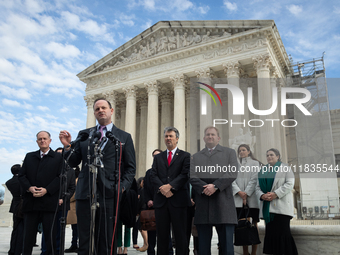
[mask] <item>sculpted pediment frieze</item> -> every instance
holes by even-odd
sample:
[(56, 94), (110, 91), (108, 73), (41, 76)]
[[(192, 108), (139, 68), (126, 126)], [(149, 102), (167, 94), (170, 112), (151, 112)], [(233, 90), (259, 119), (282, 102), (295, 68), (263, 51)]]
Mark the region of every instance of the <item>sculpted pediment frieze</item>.
[(149, 34), (149, 35), (123, 51), (117, 54), (104, 64), (89, 73), (92, 74), (115, 69), (122, 66), (132, 64), (141, 61), (163, 54), (186, 48), (202, 45), (211, 41), (230, 37), (235, 34), (254, 29), (259, 27), (249, 28), (221, 28), (217, 29), (209, 28), (187, 28), (172, 28), (160, 29)]

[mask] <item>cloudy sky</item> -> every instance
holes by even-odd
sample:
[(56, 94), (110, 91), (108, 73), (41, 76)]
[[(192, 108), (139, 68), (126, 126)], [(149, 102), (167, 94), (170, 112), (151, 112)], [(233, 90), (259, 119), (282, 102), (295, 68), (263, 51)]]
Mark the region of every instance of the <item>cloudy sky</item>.
[[(321, 57), (326, 50), (325, 61), (327, 78), (339, 78), (340, 50), (340, 4), (337, 0), (323, 1), (301, 1), (279, 0), (275, 1), (255, 0), (244, 1), (210, 0), (173, 0), (169, 1), (157, 0), (53, 0), (0, 0), (0, 184), (11, 178), (10, 169), (11, 165), (21, 162), (27, 152), (36, 150), (35, 136), (38, 130), (49, 130), (52, 135), (52, 149), (60, 146), (58, 134), (61, 129), (68, 129), (75, 138), (78, 130), (85, 128), (86, 122), (86, 106), (83, 99), (85, 86), (76, 76), (81, 71), (157, 22), (167, 20), (224, 20), (247, 19), (274, 19), (288, 53), (297, 62)], [(340, 108), (340, 90), (336, 79), (328, 87), (331, 109)]]

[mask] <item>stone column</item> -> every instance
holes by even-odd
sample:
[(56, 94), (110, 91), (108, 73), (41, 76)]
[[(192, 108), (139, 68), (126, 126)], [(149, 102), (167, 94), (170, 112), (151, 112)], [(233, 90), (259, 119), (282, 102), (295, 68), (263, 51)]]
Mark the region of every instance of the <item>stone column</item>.
[[(282, 161), (284, 162), (288, 162), (288, 156), (287, 149), (288, 147), (287, 142), (287, 138), (286, 132), (288, 132), (288, 130), (282, 126), (280, 125), (280, 131), (281, 145), (281, 153)], [(281, 106), (281, 89), (284, 85), (284, 83), (283, 78), (279, 78), (278, 83), (278, 105)], [(280, 122), (284, 119), (286, 119), (284, 115), (283, 117), (280, 112), (279, 115)], [(280, 108), (281, 110), (281, 107)]]
[(131, 134), (131, 136), (134, 143), (136, 139), (136, 92), (138, 88), (135, 86), (130, 86), (128, 87), (124, 87), (123, 90), (125, 94), (126, 100), (126, 110), (125, 127), (125, 131)]
[[(229, 146), (227, 147), (232, 147), (232, 144), (234, 148), (236, 151), (239, 144), (237, 144), (233, 142), (235, 138), (236, 137), (242, 135), (245, 128), (245, 124), (242, 124), (244, 119), (244, 116), (238, 115), (233, 115), (233, 110), (234, 112), (233, 105), (233, 97), (230, 91), (228, 89), (228, 102), (229, 134)], [(233, 62), (228, 62), (223, 64), (224, 72), (228, 80), (228, 84), (230, 84), (240, 88), (240, 80), (241, 64), (237, 61), (231, 61)]]
[(177, 75), (170, 77), (173, 86), (174, 92), (174, 125), (178, 130), (180, 134), (180, 138), (178, 142), (178, 148), (183, 149), (181, 150), (186, 150), (186, 128), (185, 105), (185, 87), (188, 83), (188, 78), (183, 74), (177, 74)]
[[(229, 121), (227, 124), (217, 125), (216, 126), (219, 130), (220, 131), (221, 141), (220, 143), (222, 146), (229, 147)], [(225, 110), (225, 109), (228, 105), (228, 91), (225, 89), (223, 89), (220, 94), (223, 106), (222, 117), (222, 119), (229, 120), (228, 110)]]
[(109, 92), (105, 92), (104, 95), (107, 101), (108, 100), (111, 104), (111, 105), (114, 110), (113, 115), (111, 117), (112, 123), (115, 124), (116, 124), (116, 117), (117, 113), (116, 104), (116, 100), (118, 93), (115, 91), (107, 91)]
[(158, 91), (160, 84), (158, 81), (152, 81), (145, 83), (145, 85), (148, 95), (148, 106), (147, 129), (147, 134), (146, 153), (147, 157), (146, 158), (146, 166), (149, 167), (152, 165), (153, 160), (151, 156), (150, 156), (153, 150), (157, 148), (158, 148), (159, 144), (158, 127), (159, 124), (158, 119), (159, 121), (158, 114)]
[[(253, 57), (254, 64), (254, 68), (257, 72), (258, 86), (258, 94), (259, 110), (267, 110), (271, 108), (272, 104), (272, 90), (270, 82), (270, 71), (271, 61), (269, 55), (265, 54)], [(274, 130), (271, 126), (271, 124), (264, 120), (268, 117), (263, 115), (258, 117), (265, 123), (262, 127), (259, 127), (260, 131), (260, 139), (261, 143), (260, 154), (260, 159), (262, 162), (266, 162), (265, 152), (269, 149), (277, 147), (277, 142), (274, 134)]]
[[(267, 119), (275, 119), (271, 125), (274, 131), (274, 136), (277, 142), (276, 147), (280, 152), (281, 153), (283, 153), (282, 149), (281, 136), (281, 126), (280, 121), (281, 123), (280, 116), (280, 101), (278, 97), (278, 105), (275, 112), (269, 116), (268, 115), (269, 118)], [(278, 74), (276, 68), (277, 67), (272, 67), (270, 71), (270, 84), (272, 89), (275, 88), (277, 88), (278, 78)]]
[(87, 105), (87, 119), (86, 128), (88, 128), (92, 127), (96, 125), (96, 120), (94, 115), (93, 104), (95, 100), (94, 96), (90, 95), (86, 96), (85, 95), (84, 99)]
[(186, 106), (187, 112), (186, 111), (187, 119), (187, 132), (186, 136), (187, 140), (187, 151), (192, 154), (198, 152), (197, 144), (197, 140), (199, 139), (197, 136), (197, 132), (198, 124), (197, 122), (200, 110), (198, 97), (199, 95), (198, 90), (196, 85), (190, 83), (186, 90), (186, 102), (187, 108)]
[[(206, 103), (206, 115), (202, 115), (201, 108), (200, 111), (200, 128), (199, 132), (200, 142), (200, 146), (199, 150), (202, 150), (205, 146), (205, 144), (202, 138), (203, 138), (204, 134), (204, 129), (208, 126), (212, 126), (213, 124), (212, 111), (212, 105), (213, 103), (211, 99), (209, 99), (210, 97), (207, 93), (201, 90), (200, 91), (200, 101), (202, 101), (202, 95), (203, 95), (207, 98)], [(204, 68), (201, 68), (195, 71), (198, 81), (206, 84), (212, 86), (212, 78), (215, 76), (213, 70), (208, 67)], [(200, 102), (200, 106), (202, 107), (202, 102)], [(208, 88), (204, 86), (204, 88), (209, 90)], [(200, 84), (197, 84), (198, 87)]]
[(139, 136), (139, 146), (138, 155), (137, 155), (139, 159), (138, 169), (137, 169), (139, 176), (145, 176), (145, 172), (152, 166), (150, 165), (146, 165), (146, 159), (148, 158), (152, 159), (151, 153), (147, 155), (147, 150), (146, 146), (147, 142), (147, 124), (148, 108), (147, 93), (143, 91), (143, 92), (139, 93), (140, 115)]
[(126, 114), (126, 101), (119, 101), (120, 107), (120, 117), (121, 115), (120, 124), (120, 129), (124, 130), (125, 131)]
[(171, 91), (165, 88), (164, 88), (160, 91), (161, 107), (161, 112), (160, 131), (160, 135), (159, 133), (160, 141), (160, 149), (165, 150), (166, 148), (166, 146), (164, 142), (164, 136), (163, 134), (164, 128), (172, 125), (171, 116), (171, 98), (172, 94)]

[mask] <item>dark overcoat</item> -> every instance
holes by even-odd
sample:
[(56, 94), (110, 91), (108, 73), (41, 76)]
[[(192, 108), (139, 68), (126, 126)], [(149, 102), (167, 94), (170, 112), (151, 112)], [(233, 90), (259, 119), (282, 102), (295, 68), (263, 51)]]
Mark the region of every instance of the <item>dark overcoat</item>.
[[(191, 161), (190, 182), (195, 193), (195, 201), (196, 207), (194, 223), (197, 224), (237, 224), (237, 218), (232, 189), (232, 182), (236, 179), (239, 166), (237, 160), (235, 151), (227, 147), (223, 147), (218, 144), (211, 154), (209, 152), (207, 148), (204, 149), (193, 155)], [(213, 195), (209, 196), (203, 194), (204, 186), (208, 184), (214, 184), (218, 189)], [(204, 169), (208, 169), (210, 167), (211, 172), (204, 172)], [(220, 167), (221, 172), (217, 174), (218, 166)], [(215, 168), (215, 172), (211, 170)], [(225, 172), (222, 170), (228, 170)]]
[[(47, 155), (42, 158), (41, 159), (40, 150), (33, 152), (28, 153), (25, 158), (21, 169), (19, 172), (19, 180), (23, 190), (24, 195), (23, 204), (23, 212), (38, 211), (43, 211), (54, 212), (58, 206), (60, 185), (60, 179), (59, 177), (61, 172), (62, 164), (63, 159), (61, 153), (56, 153), (51, 148)], [(41, 187), (47, 189), (47, 194), (42, 197), (33, 197), (32, 193), (27, 190), (32, 186)]]

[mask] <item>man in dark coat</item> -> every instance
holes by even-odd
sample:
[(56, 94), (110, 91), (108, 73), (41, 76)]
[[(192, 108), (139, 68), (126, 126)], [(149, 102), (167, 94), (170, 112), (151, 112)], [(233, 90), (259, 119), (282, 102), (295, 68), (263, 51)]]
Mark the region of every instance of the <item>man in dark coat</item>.
[(196, 208), (194, 222), (198, 232), (199, 250), (199, 254), (210, 255), (211, 249), (212, 227), (215, 226), (219, 239), (219, 254), (224, 255), (234, 255), (233, 239), (234, 227), (237, 222), (237, 218), (232, 189), (232, 182), (236, 179), (238, 170), (238, 164), (235, 151), (227, 147), (223, 147), (218, 144), (220, 140), (219, 132), (217, 128), (210, 126), (205, 129), (204, 134), (204, 139), (206, 146), (203, 150), (193, 155), (191, 162), (190, 177), (190, 182), (195, 193), (195, 200)]
[(13, 228), (11, 236), (10, 249), (8, 252), (8, 255), (20, 255), (22, 252), (23, 235), (24, 225), (23, 221), (22, 208), (20, 208), (22, 205), (22, 190), (18, 178), (20, 168), (20, 164), (16, 164), (11, 167), (11, 171), (14, 176), (6, 182), (6, 186), (13, 196), (9, 212), (13, 213)]
[(21, 169), (19, 173), (19, 179), (24, 195), (23, 202), (24, 224), (24, 240), (23, 255), (27, 255), (32, 254), (33, 245), (35, 244), (35, 239), (38, 225), (41, 221), (46, 240), (46, 255), (52, 254), (52, 246), (55, 254), (55, 228), (52, 227), (54, 223), (54, 216), (58, 207), (59, 197), (59, 178), (61, 171), (63, 158), (60, 154), (55, 152), (49, 147), (51, 142), (50, 134), (46, 131), (40, 131), (37, 135), (37, 142), (40, 150), (28, 153), (25, 158)]
[(153, 184), (156, 188), (157, 192), (154, 196), (153, 205), (155, 209), (157, 232), (157, 254), (162, 255), (168, 255), (168, 244), (170, 229), (170, 224), (171, 222), (176, 244), (176, 255), (186, 255), (188, 251), (188, 247), (186, 231), (187, 207), (191, 205), (189, 190), (189, 184), (190, 154), (177, 148), (179, 133), (177, 129), (173, 127), (166, 127), (164, 130), (164, 137), (167, 150), (155, 156), (152, 167), (151, 178)]
[[(113, 235), (115, 209), (114, 198), (117, 195), (115, 191), (116, 179), (118, 180), (118, 170), (115, 165), (116, 156), (115, 153), (115, 143), (110, 140), (104, 143), (102, 163), (105, 167), (98, 172), (96, 184), (97, 184), (97, 195), (99, 206), (96, 211), (95, 230), (95, 246), (97, 254), (110, 254)], [(90, 199), (92, 191), (92, 174), (90, 174), (88, 162), (88, 145), (93, 143), (88, 140), (77, 142), (74, 148), (74, 152), (71, 156), (68, 163), (72, 167), (79, 165), (82, 161), (82, 167), (78, 179), (76, 190), (76, 202), (79, 242), (78, 255), (89, 255), (91, 235), (90, 237), (91, 215)], [(100, 98), (95, 100), (93, 107), (94, 109), (94, 115), (98, 122), (97, 126), (80, 131), (77, 137), (81, 137), (84, 133), (87, 134), (100, 132), (104, 137), (109, 130), (121, 143), (122, 148), (121, 151), (120, 166), (121, 174), (120, 183), (121, 193), (130, 188), (136, 172), (135, 152), (133, 142), (130, 134), (119, 129), (110, 121), (114, 110), (108, 100)], [(66, 151), (70, 151), (69, 146), (72, 140), (69, 132), (63, 129), (58, 136)], [(90, 153), (93, 159), (94, 152), (93, 145), (91, 145)], [(69, 152), (65, 152), (65, 158), (69, 156)]]

